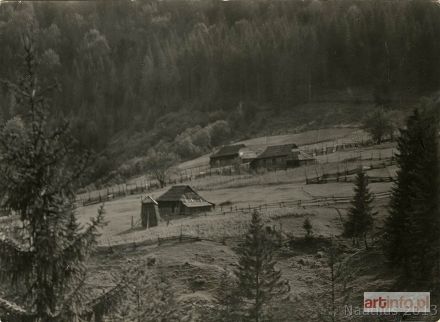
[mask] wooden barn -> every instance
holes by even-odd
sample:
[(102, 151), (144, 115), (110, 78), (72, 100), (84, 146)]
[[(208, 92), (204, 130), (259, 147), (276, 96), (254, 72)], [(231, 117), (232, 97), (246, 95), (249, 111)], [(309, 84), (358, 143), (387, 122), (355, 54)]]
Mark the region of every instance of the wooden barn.
[(216, 206), (212, 203), (207, 201), (188, 185), (175, 185), (157, 199), (160, 214), (164, 216), (169, 215), (189, 215), (204, 212), (209, 212)]
[(284, 144), (286, 145), (269, 146), (259, 155), (251, 162), (250, 167), (255, 170), (263, 168), (268, 169), (284, 169), (289, 168), (296, 167), (307, 164), (315, 163), (315, 159), (311, 156), (300, 150), (296, 144)]
[(160, 221), (160, 215), (158, 206), (158, 202), (149, 196), (146, 197), (141, 200), (141, 221), (142, 227), (147, 228), (153, 227), (158, 225)]
[(230, 166), (236, 164), (237, 162), (241, 163), (240, 151), (246, 147), (243, 143), (238, 145), (223, 146), (215, 153), (210, 156), (210, 167), (213, 168), (219, 167)]

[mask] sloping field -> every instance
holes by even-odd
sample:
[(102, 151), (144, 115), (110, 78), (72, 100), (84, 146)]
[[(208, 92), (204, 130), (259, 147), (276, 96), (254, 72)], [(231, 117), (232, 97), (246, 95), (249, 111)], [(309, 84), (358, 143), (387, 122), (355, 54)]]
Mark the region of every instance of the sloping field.
[[(200, 194), (208, 200), (217, 204), (216, 211), (199, 216), (186, 217), (168, 222), (163, 222), (157, 227), (147, 230), (139, 229), (140, 207), (140, 195), (127, 197), (109, 202), (105, 205), (107, 225), (104, 229), (100, 242), (104, 245), (127, 243), (148, 240), (156, 240), (160, 237), (177, 236), (181, 234), (196, 236), (203, 236), (207, 238), (216, 238), (240, 235), (247, 227), (250, 211), (241, 212), (236, 209), (245, 209), (261, 206), (260, 210), (268, 221), (283, 215), (296, 214), (319, 213), (318, 223), (324, 223), (335, 229), (335, 225), (330, 225), (329, 220), (338, 219), (338, 213), (330, 206), (323, 205), (319, 208), (287, 207), (282, 203), (298, 200), (310, 200), (314, 198), (327, 197), (349, 196), (353, 194), (353, 183), (334, 183), (315, 185), (306, 185), (291, 183), (289, 184), (258, 185), (236, 188), (229, 188), (204, 191)], [(96, 214), (98, 205), (83, 207), (78, 210), (81, 218), (85, 220)], [(373, 192), (378, 193), (389, 191), (391, 183), (375, 183), (370, 185)], [(264, 204), (278, 204), (276, 208), (266, 209)], [(153, 197), (157, 197), (161, 192), (154, 192)], [(298, 221), (298, 229), (302, 230), (300, 221)], [(131, 228), (133, 223), (136, 228)]]
[[(237, 261), (236, 246), (247, 230), (253, 207), (259, 210), (266, 225), (280, 232), (285, 242), (276, 255), (278, 266), (289, 285), (289, 296), (281, 302), (274, 321), (322, 321), (321, 313), (328, 302), (328, 245), (334, 240), (347, 260), (352, 280), (347, 283), (352, 296), (351, 303), (358, 304), (364, 291), (381, 289), (392, 290), (392, 275), (388, 272), (375, 235), (369, 237), (370, 251), (353, 249), (349, 240), (340, 238), (354, 186), (352, 182), (339, 182), (320, 184), (305, 184), (306, 177), (341, 172), (362, 166), (366, 169), (371, 165), (377, 165), (390, 160), (395, 148), (392, 144), (336, 152), (325, 156), (319, 156), (319, 164), (283, 171), (225, 176), (215, 175), (197, 179), (187, 183), (196, 188), (203, 197), (217, 205), (215, 211), (195, 216), (183, 216), (168, 222), (162, 221), (159, 226), (146, 230), (139, 228), (141, 195), (132, 195), (105, 203), (107, 224), (100, 239), (99, 252), (93, 258), (94, 282), (107, 289), (130, 268), (141, 267), (153, 282), (159, 275), (168, 279), (170, 292), (175, 296), (177, 306), (186, 307), (181, 321), (202, 321), (199, 310), (212, 308), (223, 270), (236, 270)], [(370, 188), (377, 196), (374, 206), (378, 213), (375, 219), (375, 229), (382, 226), (392, 182), (370, 183)], [(312, 224), (316, 244), (300, 244), (305, 232), (302, 226), (306, 217)], [(371, 176), (395, 176), (396, 166), (393, 164), (383, 168), (375, 168), (366, 172)], [(95, 215), (98, 205), (78, 208), (82, 220)], [(167, 189), (162, 189), (150, 193), (156, 198)], [(129, 309), (135, 311), (137, 307), (133, 306)]]
[[(295, 134), (291, 134), (262, 137), (236, 142), (246, 144), (256, 151), (262, 151), (268, 145), (274, 145), (290, 143), (295, 143), (299, 145), (304, 149), (308, 151), (330, 147), (337, 145), (357, 143), (361, 142), (369, 138), (364, 131), (357, 128), (344, 127), (338, 128), (330, 128), (303, 132)], [(112, 192), (110, 191), (123, 191), (129, 189), (140, 188), (145, 186), (152, 181), (147, 175), (142, 175), (129, 180), (124, 184), (119, 185), (104, 189), (93, 191), (79, 195), (79, 199), (85, 199), (103, 197)], [(182, 173), (194, 175), (206, 172), (209, 168), (209, 153), (198, 158), (182, 163), (175, 168), (173, 178), (181, 178), (177, 173)], [(333, 162), (339, 162), (345, 159), (357, 157), (353, 151), (345, 151), (345, 155), (339, 155), (343, 152), (339, 150), (337, 154), (333, 153), (328, 155), (317, 157), (318, 162), (322, 163)], [(363, 158), (369, 157), (372, 153), (364, 153)], [(199, 183), (191, 182), (193, 186)], [(388, 154), (392, 154), (391, 147)]]
[[(371, 177), (394, 177), (397, 169), (395, 165), (378, 168), (385, 160), (389, 161), (395, 150), (394, 144), (387, 143), (378, 146), (364, 147), (354, 150), (344, 150), (318, 157), (320, 163), (292, 169), (255, 174), (247, 174), (223, 176), (219, 175), (212, 175), (186, 182), (200, 192), (203, 197), (217, 205), (215, 211), (201, 216), (185, 217), (167, 222), (162, 222), (160, 226), (147, 231), (140, 229), (141, 194), (131, 195), (105, 203), (106, 218), (108, 225), (104, 228), (101, 240), (102, 245), (121, 244), (149, 240), (182, 234), (210, 238), (216, 238), (240, 235), (246, 228), (251, 208), (257, 207), (269, 222), (280, 216), (286, 215), (300, 218), (308, 213), (317, 215), (316, 224), (322, 234), (335, 233), (335, 229), (339, 229), (335, 223), (341, 221), (340, 214), (334, 209), (335, 205), (323, 204), (319, 207), (308, 208), (301, 205), (300, 201), (331, 197), (350, 197), (353, 193), (353, 182), (338, 182), (322, 184), (306, 184), (306, 180), (314, 177), (339, 173), (342, 181), (346, 181), (344, 172), (363, 166)], [(84, 223), (91, 217), (96, 215), (99, 204), (83, 207), (77, 209), (81, 219)], [(370, 183), (372, 192), (381, 193), (389, 191), (392, 186), (392, 182)], [(351, 129), (337, 129), (338, 135), (353, 135), (359, 131)], [(151, 197), (156, 198), (169, 187), (151, 192)], [(294, 220), (297, 230), (301, 232), (301, 221)], [(278, 142), (288, 139), (293, 136), (278, 136)], [(298, 206), (292, 206), (293, 201), (299, 201)], [(338, 203), (337, 207), (341, 209), (347, 207)], [(348, 181), (354, 179), (351, 174)], [(291, 203), (288, 207), (282, 203)], [(375, 169), (368, 169), (373, 164)], [(267, 204), (273, 205), (268, 210)], [(257, 138), (253, 143), (259, 143)]]
[[(306, 146), (311, 149), (321, 147), (325, 145), (331, 146), (336, 143), (340, 144), (344, 143), (346, 144), (358, 142), (362, 142), (362, 140), (366, 140), (368, 136), (364, 131), (357, 128), (342, 127), (340, 128), (331, 128), (307, 131), (295, 134), (291, 134), (260, 137), (236, 142), (233, 144), (244, 144), (255, 150), (259, 151), (263, 150), (266, 146), (273, 145), (278, 145), (294, 143), (300, 146)], [(196, 158), (196, 159), (181, 163), (178, 167), (178, 170), (182, 170), (199, 167), (206, 167), (209, 163), (209, 154)]]
[[(238, 257), (234, 249), (237, 241), (231, 241), (225, 244), (209, 241), (189, 242), (180, 242), (176, 241), (158, 246), (146, 246), (134, 247), (123, 252), (97, 254), (92, 265), (94, 272), (93, 285), (102, 289), (110, 288), (129, 271), (143, 270), (148, 277), (147, 283), (152, 283), (160, 276), (168, 281), (169, 292), (175, 297), (175, 305), (185, 309), (180, 321), (204, 321), (197, 313), (199, 309), (213, 307), (222, 274), (226, 269), (230, 272), (236, 269)], [(275, 310), (276, 317), (272, 321), (323, 321), (319, 314), (329, 302), (331, 288), (327, 282), (330, 275), (327, 262), (329, 240), (320, 238), (312, 242), (305, 243), (299, 237), (295, 243), (276, 252), (277, 267), (282, 270), (282, 277), (289, 287), (287, 297), (280, 304), (280, 310)], [(374, 247), (368, 251), (349, 248), (349, 241), (333, 237), (337, 249), (345, 255), (342, 269), (350, 269), (349, 278), (346, 279), (346, 285), (350, 291), (349, 304), (359, 305), (363, 291), (373, 291), (377, 289), (391, 290), (392, 276), (383, 264), (384, 259), (381, 253)], [(329, 230), (327, 226), (334, 224), (330, 220), (322, 225), (316, 225), (316, 237), (321, 229), (329, 232), (326, 236), (339, 234), (340, 229)], [(297, 223), (284, 221), (281, 225), (285, 231), (297, 228)], [(128, 312), (136, 312), (136, 302), (131, 299), (122, 299), (132, 304)], [(341, 294), (342, 282), (336, 284), (336, 294)], [(135, 289), (141, 290), (149, 285), (135, 285), (139, 281), (134, 281)], [(314, 223), (316, 219), (316, 214), (308, 214)], [(119, 320), (133, 321), (125, 318)], [(298, 219), (303, 221), (304, 217)]]
[(357, 128), (344, 127), (342, 128), (330, 128), (314, 130), (293, 134), (271, 136), (255, 138), (238, 142), (251, 147), (264, 147), (270, 145), (277, 145), (294, 143), (300, 146), (311, 145), (315, 144), (318, 145), (322, 143), (336, 141), (340, 143), (362, 142), (362, 139), (366, 140), (368, 136), (365, 132)]

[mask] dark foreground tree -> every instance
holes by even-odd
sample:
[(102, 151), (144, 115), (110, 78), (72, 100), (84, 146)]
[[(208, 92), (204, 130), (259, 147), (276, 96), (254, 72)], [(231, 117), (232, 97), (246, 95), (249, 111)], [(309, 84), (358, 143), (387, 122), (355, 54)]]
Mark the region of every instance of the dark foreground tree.
[(416, 109), (411, 116), (407, 119), (406, 128), (400, 130), (400, 136), (398, 140), (398, 150), (397, 161), (399, 168), (390, 203), (390, 213), (385, 226), (385, 251), (391, 264), (402, 269), (405, 277), (414, 281), (421, 280), (432, 282), (437, 282), (439, 273), (439, 192), (438, 123), (438, 105), (429, 104), (420, 109)]
[(264, 228), (259, 212), (253, 212), (250, 227), (244, 243), (240, 245), (239, 252), (240, 257), (238, 270), (236, 274), (239, 280), (238, 284), (243, 302), (243, 307), (245, 314), (244, 319), (247, 321), (253, 321), (257, 322), (266, 321), (270, 321), (270, 305), (273, 300), (283, 295), (287, 290), (286, 282), (281, 277), (281, 272), (275, 268), (276, 262), (273, 258), (274, 245), (273, 240), (269, 234)]
[(306, 238), (311, 238), (313, 233), (313, 227), (311, 223), (309, 218), (306, 218), (303, 223), (303, 228), (306, 232)]
[(19, 235), (12, 239), (8, 236), (0, 234), (0, 289), (11, 290), (11, 294), (5, 293), (4, 298), (0, 300), (0, 317), (1, 321), (64, 322), (72, 321), (87, 310), (88, 299), (84, 290), (86, 273), (84, 262), (96, 243), (99, 229), (103, 222), (103, 208), (99, 210), (98, 215), (85, 227), (79, 224), (76, 217), (74, 202), (79, 180), (87, 167), (88, 157), (77, 153), (67, 123), (62, 123), (58, 127), (54, 121), (49, 119), (49, 109), (45, 96), (50, 88), (44, 88), (35, 74), (35, 57), (32, 43), (26, 36), (23, 40), (25, 52), (25, 64), (22, 77), (18, 84), (7, 83), (17, 101), (17, 109), (21, 121), (1, 127), (0, 138), (0, 197), (6, 207), (10, 208), (22, 228)]
[(359, 239), (363, 240), (366, 248), (368, 248), (367, 239), (367, 234), (373, 227), (373, 216), (378, 213), (373, 211), (372, 203), (374, 200), (373, 194), (369, 191), (368, 184), (368, 178), (362, 170), (359, 171), (356, 177), (355, 186), (355, 195), (351, 203), (352, 205), (348, 214), (348, 221), (344, 223), (344, 235), (351, 238), (356, 246), (359, 246)]
[(342, 252), (337, 248), (337, 244), (333, 241), (327, 251), (327, 256), (324, 270), (318, 274), (321, 280), (323, 286), (322, 291), (317, 293), (311, 314), (317, 314), (319, 318), (319, 321), (330, 322), (342, 321), (343, 319), (345, 305), (349, 302), (350, 294), (350, 288), (349, 284), (353, 279), (353, 273), (352, 269), (347, 262), (347, 258), (344, 258)]
[(236, 277), (229, 273), (225, 267), (223, 274), (222, 272), (220, 283), (216, 293), (216, 308), (214, 314), (211, 314), (204, 319), (208, 321), (223, 322), (231, 322), (229, 321), (239, 322), (243, 321), (241, 312), (242, 304), (239, 294), (239, 289), (237, 285)]
[(131, 265), (124, 272), (128, 279), (126, 282), (124, 290), (124, 301), (118, 305), (111, 308), (107, 315), (112, 318), (122, 321), (151, 322), (177, 322), (186, 317), (181, 305), (178, 301), (174, 290), (166, 273), (161, 268), (153, 267), (149, 267), (148, 261), (139, 263), (137, 266)]

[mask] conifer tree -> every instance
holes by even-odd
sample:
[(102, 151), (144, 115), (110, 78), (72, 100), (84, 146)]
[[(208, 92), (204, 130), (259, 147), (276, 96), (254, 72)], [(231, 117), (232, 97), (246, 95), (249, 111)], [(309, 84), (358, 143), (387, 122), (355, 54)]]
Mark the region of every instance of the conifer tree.
[(241, 302), (239, 294), (239, 290), (236, 283), (235, 278), (229, 274), (228, 270), (224, 268), (224, 271), (221, 276), (221, 278), (217, 292), (216, 297), (217, 302), (216, 309), (216, 314), (214, 314), (212, 321), (221, 322), (226, 322), (233, 321), (238, 322), (242, 321), (241, 314)]
[(175, 322), (179, 321), (184, 313), (181, 306), (177, 301), (175, 293), (169, 280), (164, 271), (160, 269), (156, 274), (144, 265), (127, 272), (127, 275), (133, 277), (127, 285), (125, 296), (126, 302), (116, 308), (117, 313), (116, 315), (120, 320), (124, 320), (141, 322)]
[(306, 218), (303, 223), (303, 227), (306, 232), (306, 238), (311, 238), (312, 234), (312, 231), (313, 227), (311, 223), (309, 218)]
[(352, 205), (348, 214), (348, 220), (344, 225), (344, 236), (352, 238), (353, 242), (356, 246), (359, 246), (359, 239), (363, 240), (366, 248), (368, 248), (367, 239), (367, 233), (373, 228), (373, 216), (378, 213), (373, 211), (372, 203), (374, 200), (373, 194), (369, 191), (368, 184), (368, 178), (362, 170), (359, 170), (356, 177), (355, 186), (355, 195), (351, 203)]
[(398, 150), (397, 161), (399, 168), (390, 203), (390, 213), (385, 226), (385, 250), (390, 263), (394, 266), (402, 268), (404, 276), (413, 280), (435, 281), (433, 276), (438, 276), (439, 268), (439, 193), (438, 182), (439, 178), (438, 139), (438, 114), (437, 107), (430, 104), (414, 111), (412, 115), (407, 119), (406, 128), (400, 130), (400, 136), (398, 140)]
[(327, 251), (327, 256), (325, 264), (325, 270), (318, 274), (321, 280), (324, 292), (318, 292), (316, 300), (317, 304), (313, 304), (313, 310), (318, 314), (320, 321), (329, 322), (334, 322), (342, 320), (344, 307), (349, 301), (351, 289), (349, 285), (353, 278), (353, 268), (348, 265), (347, 260), (337, 247), (337, 245), (333, 239), (331, 239), (331, 244)]
[(276, 262), (273, 258), (274, 245), (270, 237), (265, 230), (259, 212), (253, 212), (250, 226), (244, 242), (239, 249), (240, 258), (238, 271), (236, 272), (239, 282), (238, 284), (243, 302), (243, 307), (246, 312), (244, 317), (246, 321), (250, 321), (261, 322), (270, 320), (270, 313), (269, 306), (271, 301), (285, 293), (287, 291), (286, 282), (282, 280), (280, 271), (275, 268)]
[(19, 239), (11, 239), (10, 236), (0, 234), (0, 281), (2, 285), (10, 284), (14, 294), (5, 294), (5, 298), (0, 299), (0, 317), (3, 321), (62, 322), (72, 321), (86, 310), (88, 300), (84, 287), (87, 271), (84, 262), (96, 243), (99, 229), (103, 222), (103, 208), (99, 210), (98, 215), (85, 227), (80, 225), (77, 220), (74, 206), (75, 194), (80, 179), (88, 164), (88, 157), (76, 151), (74, 141), (70, 135), (68, 123), (57, 124), (54, 120), (49, 119), (49, 107), (45, 96), (52, 87), (44, 87), (36, 75), (36, 63), (33, 44), (29, 37), (24, 37), (25, 61), (23, 74), (18, 84), (6, 83), (17, 99), (19, 116), (23, 122), (23, 127), (18, 131), (10, 131), (8, 127), (2, 127), (0, 134), (0, 198), (21, 223), (22, 229)]

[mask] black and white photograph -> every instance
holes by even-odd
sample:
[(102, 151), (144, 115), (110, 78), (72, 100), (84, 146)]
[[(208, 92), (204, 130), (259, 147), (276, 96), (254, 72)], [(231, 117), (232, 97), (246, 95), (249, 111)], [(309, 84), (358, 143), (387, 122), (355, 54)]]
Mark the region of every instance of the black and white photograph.
[(440, 0), (0, 0), (0, 322), (311, 322), (440, 321)]

